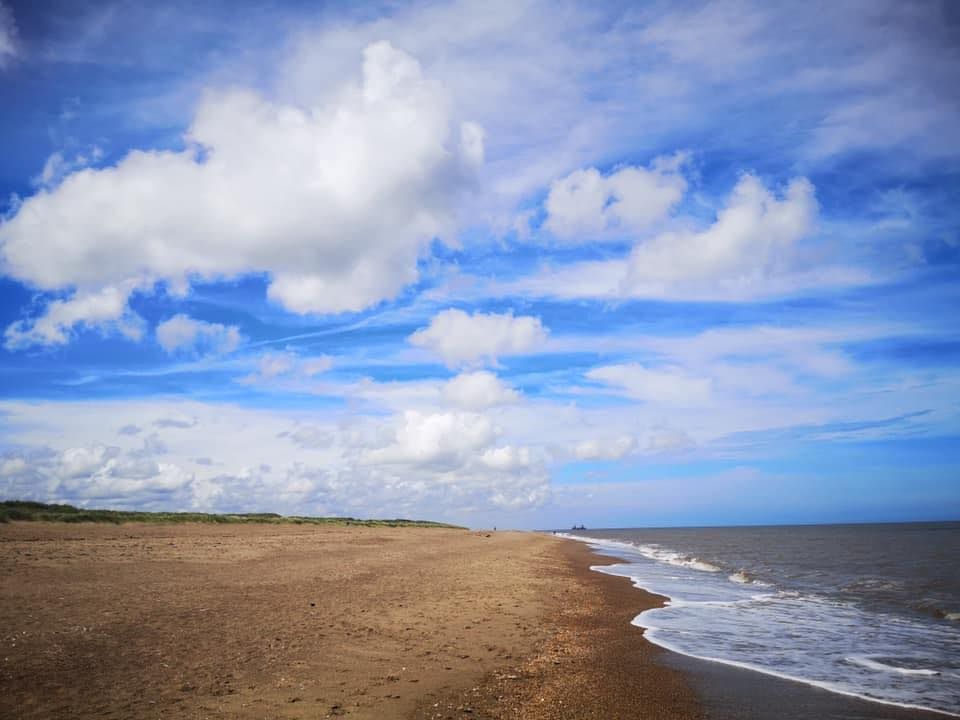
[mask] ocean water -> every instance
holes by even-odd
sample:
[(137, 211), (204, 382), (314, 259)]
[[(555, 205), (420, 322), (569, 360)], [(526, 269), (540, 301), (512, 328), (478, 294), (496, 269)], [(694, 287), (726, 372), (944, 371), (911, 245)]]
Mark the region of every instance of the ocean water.
[(585, 530), (562, 534), (588, 542), (597, 551), (623, 562), (593, 569), (630, 578), (637, 586), (669, 598), (668, 606), (643, 612), (634, 621), (653, 642), (677, 652), (801, 681), (832, 691), (906, 707), (935, 710), (960, 716), (960, 522), (940, 523), (728, 528)]

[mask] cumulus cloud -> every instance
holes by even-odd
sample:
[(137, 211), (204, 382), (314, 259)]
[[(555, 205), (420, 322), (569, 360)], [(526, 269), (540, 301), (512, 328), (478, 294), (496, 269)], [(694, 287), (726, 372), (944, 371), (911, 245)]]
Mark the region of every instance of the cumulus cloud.
[[(109, 402), (105, 403), (3, 403), (9, 449), (0, 454), (0, 495), (81, 503), (109, 500), (111, 504), (130, 507), (195, 508), (225, 511), (271, 510), (293, 514), (335, 514), (468, 519), (473, 511), (522, 510), (544, 503), (550, 492), (544, 452), (516, 441), (484, 413), (433, 409), (382, 415), (333, 416), (315, 413), (280, 412), (186, 402), (176, 403)], [(100, 439), (104, 432), (88, 420), (92, 413), (110, 414), (120, 426), (153, 427), (148, 438), (112, 434), (110, 441)]]
[(100, 444), (69, 447), (59, 451), (48, 448), (10, 450), (0, 464), (0, 487), (6, 485), (6, 496), (43, 499), (62, 498), (85, 502), (91, 500), (125, 502), (134, 497), (143, 502), (153, 497), (170, 495), (186, 489), (193, 480), (192, 475), (176, 464), (157, 460), (155, 449), (147, 442), (140, 448), (128, 449)]
[(23, 457), (14, 456), (4, 458), (0, 463), (0, 477), (12, 477), (25, 472), (28, 468), (27, 462)]
[(127, 301), (133, 288), (129, 284), (125, 286), (108, 286), (92, 291), (78, 292), (66, 300), (55, 300), (48, 303), (42, 316), (34, 320), (20, 320), (7, 327), (4, 335), (5, 347), (10, 350), (17, 350), (37, 345), (46, 346), (64, 345), (70, 341), (74, 327), (79, 326), (96, 329), (106, 334), (117, 333), (132, 340), (139, 340), (143, 335), (143, 320), (128, 308)]
[(587, 439), (576, 444), (572, 455), (579, 460), (617, 460), (641, 453), (669, 453), (688, 449), (695, 444), (686, 432), (678, 429), (669, 427), (653, 427), (641, 437), (625, 434)]
[(622, 167), (604, 176), (595, 168), (576, 170), (567, 176), (552, 183), (545, 204), (547, 229), (560, 238), (583, 241), (601, 239), (614, 233), (631, 234), (645, 229), (665, 218), (681, 199), (687, 187), (687, 182), (680, 171), (686, 158), (685, 154), (679, 153), (672, 156), (656, 158), (648, 168), (633, 166)]
[(485, 451), (481, 456), (481, 462), (488, 467), (498, 470), (515, 470), (530, 467), (534, 461), (529, 448), (506, 445), (501, 447), (491, 448)]
[(813, 288), (838, 287), (863, 284), (875, 279), (868, 271), (830, 263), (831, 257), (809, 251), (815, 236), (818, 206), (813, 185), (805, 178), (792, 179), (780, 194), (770, 189), (756, 175), (743, 174), (710, 226), (698, 229), (693, 218), (673, 218), (672, 223), (682, 228), (660, 232), (649, 238), (638, 237), (628, 257), (576, 262), (504, 283), (482, 283), (479, 292), (495, 296), (518, 295), (571, 298), (580, 297), (616, 299), (638, 297), (695, 300), (742, 300), (792, 294)]
[(434, 412), (406, 411), (391, 421), (385, 446), (362, 451), (358, 470), (369, 466), (378, 475), (392, 476), (397, 473), (392, 467), (406, 467), (408, 471), (429, 479), (435, 493), (438, 487), (452, 494), (461, 503), (467, 500), (476, 506), (486, 505), (500, 508), (527, 509), (541, 505), (549, 496), (549, 481), (542, 461), (529, 447), (495, 444), (502, 431), (484, 414), (465, 412)]
[(628, 291), (650, 285), (658, 286), (717, 280), (736, 282), (758, 276), (763, 277), (786, 269), (791, 259), (789, 253), (796, 242), (811, 232), (817, 215), (817, 205), (812, 184), (805, 178), (794, 179), (787, 185), (782, 198), (778, 198), (755, 176), (747, 174), (736, 185), (725, 207), (720, 211), (714, 224), (700, 232), (670, 232), (636, 245), (630, 257), (624, 284)]
[(156, 332), (156, 340), (167, 353), (185, 352), (190, 353), (219, 355), (234, 351), (241, 343), (241, 336), (237, 327), (197, 320), (183, 314), (178, 314), (157, 325)]
[(475, 410), (515, 402), (519, 399), (519, 393), (505, 384), (495, 375), (487, 371), (462, 373), (449, 381), (444, 385), (443, 392), (444, 397), (454, 404), (462, 408)]
[[(78, 301), (120, 286), (149, 289), (159, 280), (180, 288), (196, 278), (217, 279), (258, 272), (269, 274), (268, 297), (296, 313), (357, 311), (392, 297), (417, 277), (417, 259), (433, 238), (450, 235), (457, 199), (483, 158), (483, 132), (477, 125), (453, 123), (443, 90), (423, 76), (417, 60), (381, 41), (364, 50), (362, 79), (317, 106), (278, 105), (249, 90), (211, 91), (204, 97), (186, 137), (188, 147), (182, 151), (132, 151), (114, 167), (78, 170), (26, 200), (0, 228), (3, 264), (8, 275), (47, 292), (77, 289), (71, 318), (59, 318), (53, 341), (58, 342), (68, 321), (89, 321)], [(42, 342), (52, 337), (50, 331), (18, 329), (17, 337)], [(51, 325), (54, 303), (33, 327)]]
[(463, 464), (468, 455), (489, 445), (496, 436), (495, 427), (487, 417), (474, 413), (426, 413), (412, 410), (406, 412), (397, 420), (393, 441), (384, 447), (366, 453), (366, 461), (376, 463), (398, 463), (452, 465)]
[(672, 367), (651, 369), (636, 363), (627, 363), (603, 366), (591, 369), (586, 374), (587, 378), (621, 390), (629, 397), (642, 401), (659, 404), (682, 406), (701, 406), (709, 402), (712, 392), (712, 383), (710, 378), (689, 375), (681, 369)]
[(428, 327), (418, 330), (409, 337), (410, 344), (430, 350), (441, 357), (448, 366), (469, 365), (484, 362), (495, 364), (499, 356), (523, 354), (534, 351), (546, 341), (548, 331), (542, 324), (539, 318), (528, 316), (514, 316), (512, 312), (503, 314), (477, 312), (470, 314), (458, 309), (448, 309), (434, 316)]

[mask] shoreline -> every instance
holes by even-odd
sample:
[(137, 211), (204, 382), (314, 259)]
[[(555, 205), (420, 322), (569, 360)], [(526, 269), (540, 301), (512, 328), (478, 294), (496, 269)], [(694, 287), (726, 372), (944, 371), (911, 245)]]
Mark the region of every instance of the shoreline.
[[(660, 649), (665, 653), (659, 659), (664, 665), (682, 672), (702, 707), (705, 716), (711, 720), (803, 720), (810, 718), (829, 720), (941, 720), (956, 716), (949, 713), (923, 708), (911, 708), (832, 691), (798, 680), (786, 678), (762, 671), (738, 666), (718, 660), (703, 659), (662, 646), (644, 636), (643, 641)], [(597, 566), (615, 564), (624, 561), (613, 556), (600, 554), (589, 549), (583, 541), (569, 540), (582, 546), (588, 551), (590, 565)], [(620, 578), (627, 581), (632, 591), (645, 596), (662, 597), (634, 585), (630, 578), (592, 571), (595, 576)], [(637, 615), (651, 607), (640, 607)]]

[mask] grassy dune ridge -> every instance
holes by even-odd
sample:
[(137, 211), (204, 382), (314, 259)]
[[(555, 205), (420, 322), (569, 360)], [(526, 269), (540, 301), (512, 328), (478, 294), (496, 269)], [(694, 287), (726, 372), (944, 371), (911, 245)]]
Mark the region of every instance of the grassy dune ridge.
[(193, 512), (150, 512), (79, 508), (66, 504), (49, 504), (31, 501), (9, 500), (0, 502), (0, 523), (12, 521), (79, 522), (111, 523), (118, 524), (129, 522), (154, 523), (205, 523), (228, 524), (258, 523), (275, 524), (346, 525), (373, 527), (431, 527), (464, 529), (459, 526), (430, 521), (402, 519), (358, 519), (350, 517), (326, 517), (284, 516), (274, 513), (247, 513), (217, 514)]

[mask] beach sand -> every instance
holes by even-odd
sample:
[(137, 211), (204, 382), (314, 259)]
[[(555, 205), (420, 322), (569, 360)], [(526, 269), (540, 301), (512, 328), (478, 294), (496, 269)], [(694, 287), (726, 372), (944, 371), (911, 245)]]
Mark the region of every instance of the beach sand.
[(559, 540), (530, 533), (481, 533), (441, 529), (231, 525), (67, 525), (12, 523), (0, 526), (0, 718), (98, 717), (129, 718), (309, 718), (346, 715), (359, 718), (406, 717), (435, 697), (468, 689), (495, 671), (512, 667), (546, 639), (545, 612), (554, 585), (551, 570)]
[[(633, 588), (627, 579), (591, 572), (589, 566), (611, 561), (590, 553), (582, 544), (541, 534), (405, 528), (320, 527), (285, 525), (113, 525), (14, 523), (0, 525), (0, 718), (498, 718), (533, 719), (556, 718), (775, 718), (781, 686), (758, 674), (686, 659), (647, 643), (630, 619), (662, 599)], [(828, 699), (812, 717), (885, 717), (873, 703), (843, 704), (844, 699), (824, 692)], [(790, 683), (792, 707), (810, 696), (807, 687)]]
[[(627, 579), (590, 571), (590, 566), (607, 564), (615, 560), (595, 555), (579, 542), (563, 541), (552, 549), (552, 600), (544, 619), (547, 637), (522, 664), (507, 676), (495, 674), (478, 687), (446, 704), (447, 710), (463, 707), (472, 708), (475, 717), (532, 720), (589, 719), (602, 720), (641, 719), (648, 720), (684, 720), (706, 717), (683, 673), (665, 662), (670, 653), (644, 640), (643, 631), (629, 623), (641, 611), (662, 604), (663, 598), (634, 588)], [(459, 717), (456, 713), (424, 714), (420, 717)]]

